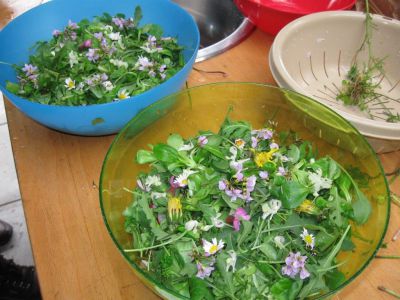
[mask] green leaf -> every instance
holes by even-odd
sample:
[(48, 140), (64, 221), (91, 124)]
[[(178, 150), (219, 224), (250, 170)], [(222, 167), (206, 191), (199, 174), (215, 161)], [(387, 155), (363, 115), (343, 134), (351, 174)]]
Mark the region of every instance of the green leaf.
[(332, 270), (334, 271), (330, 271), (325, 274), (325, 278), (327, 286), (332, 290), (334, 290), (338, 288), (346, 279), (344, 274), (341, 272), (337, 270)]
[(191, 277), (190, 279), (189, 277), (189, 283), (190, 299), (195, 300), (209, 300), (214, 299), (213, 295), (212, 294), (209, 290), (205, 281), (199, 278), (195, 277)]
[(302, 281), (299, 280), (295, 281), (288, 278), (283, 278), (271, 285), (271, 293), (274, 298), (274, 300), (292, 300), (296, 299), (297, 295), (300, 290), (302, 286)]
[(6, 84), (6, 89), (10, 92), (14, 94), (18, 94), (18, 93), (20, 89), (18, 84), (10, 82), (11, 81), (7, 81)]
[(203, 148), (204, 149), (206, 150), (215, 156), (221, 159), (225, 159), (225, 158), (224, 154), (220, 151), (218, 147), (214, 146), (204, 145)]
[(133, 21), (135, 26), (137, 26), (141, 20), (143, 16), (142, 11), (140, 6), (136, 6), (135, 8), (134, 15), (134, 21)]
[(354, 200), (352, 204), (354, 215), (354, 220), (355, 220), (357, 224), (362, 224), (366, 223), (370, 215), (372, 210), (370, 202), (368, 200), (363, 193), (359, 190), (357, 186), (354, 186), (355, 192), (355, 198), (356, 196), (355, 202)]
[(296, 181), (287, 181), (282, 185), (281, 192), (281, 197), (282, 203), (284, 208), (291, 209), (296, 208), (305, 200), (307, 196), (310, 192), (310, 188), (304, 185), (303, 185)]
[(159, 143), (161, 144), (154, 145), (153, 152), (155, 157), (162, 162), (171, 163), (176, 161), (179, 155), (178, 151), (174, 148), (168, 145)]
[(299, 148), (295, 145), (291, 145), (289, 148), (289, 151), (287, 153), (288, 159), (289, 157), (292, 163), (297, 163), (299, 161), (300, 157), (300, 152)]
[(143, 150), (142, 149), (137, 152), (136, 159), (139, 164), (144, 164), (151, 163), (157, 160), (156, 158), (151, 151)]
[(182, 145), (183, 147), (184, 142), (182, 137), (178, 134), (172, 134), (168, 137), (167, 142), (167, 144), (172, 147), (178, 150)]

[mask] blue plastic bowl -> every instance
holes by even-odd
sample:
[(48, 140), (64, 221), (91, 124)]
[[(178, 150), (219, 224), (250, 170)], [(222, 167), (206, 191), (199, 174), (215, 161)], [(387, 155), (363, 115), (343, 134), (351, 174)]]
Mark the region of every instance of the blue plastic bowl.
[(132, 16), (136, 6), (140, 5), (143, 12), (143, 18), (140, 24), (154, 23), (159, 25), (163, 28), (165, 36), (177, 37), (178, 43), (184, 47), (185, 65), (179, 72), (163, 83), (141, 94), (119, 102), (84, 106), (58, 106), (35, 103), (10, 93), (5, 89), (6, 81), (17, 82), (16, 73), (11, 67), (3, 64), (0, 65), (0, 89), (15, 106), (25, 114), (34, 120), (46, 126), (63, 132), (80, 135), (95, 136), (116, 133), (134, 116), (142, 109), (167, 95), (178, 91), (184, 83), (190, 72), (198, 51), (200, 38), (197, 26), (192, 17), (182, 8), (168, 0), (84, 0), (54, 0), (37, 7), (23, 14), (8, 24), (0, 33), (0, 61), (15, 64), (26, 63), (30, 54), (29, 49), (37, 40), (50, 40), (53, 29), (66, 27), (68, 20), (79, 21), (85, 18), (90, 19), (106, 12), (112, 15), (123, 12), (126, 16)]

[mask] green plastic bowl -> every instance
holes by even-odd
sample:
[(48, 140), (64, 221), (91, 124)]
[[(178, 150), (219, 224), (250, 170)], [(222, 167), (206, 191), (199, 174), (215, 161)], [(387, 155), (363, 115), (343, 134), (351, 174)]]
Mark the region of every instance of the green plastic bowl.
[(358, 239), (352, 239), (356, 246), (355, 251), (343, 252), (339, 253), (338, 260), (348, 260), (340, 269), (346, 275), (346, 281), (339, 287), (324, 294), (319, 298), (334, 294), (354, 280), (367, 266), (380, 246), (388, 225), (390, 209), (389, 190), (380, 162), (375, 153), (362, 135), (348, 122), (333, 111), (309, 98), (291, 91), (266, 85), (253, 83), (220, 83), (201, 86), (182, 91), (162, 99), (142, 111), (126, 125), (115, 139), (108, 152), (103, 165), (100, 181), (100, 202), (105, 224), (116, 246), (139, 278), (159, 296), (169, 299), (186, 299), (173, 291), (165, 287), (137, 264), (134, 255), (124, 253), (123, 249), (131, 248), (131, 236), (124, 231), (124, 218), (121, 214), (132, 200), (132, 195), (123, 188), (135, 189), (136, 177), (140, 171), (145, 171), (146, 167), (135, 162), (136, 152), (140, 149), (147, 148), (147, 145), (165, 141), (170, 133), (179, 133), (185, 138), (195, 135), (200, 130), (218, 130), (229, 109), (233, 109), (229, 116), (233, 119), (250, 121), (254, 128), (261, 127), (267, 119), (274, 118), (278, 123), (277, 131), (292, 130), (296, 132), (304, 139), (311, 141), (318, 150), (320, 156), (329, 155), (342, 164), (345, 168), (356, 167), (369, 175), (368, 190), (363, 190), (372, 205), (372, 213), (367, 223), (361, 226), (354, 226), (357, 233), (369, 239), (369, 244)]

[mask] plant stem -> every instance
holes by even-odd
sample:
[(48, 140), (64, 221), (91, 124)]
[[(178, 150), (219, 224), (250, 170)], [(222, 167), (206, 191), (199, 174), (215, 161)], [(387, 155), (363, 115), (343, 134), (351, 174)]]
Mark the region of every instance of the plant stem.
[(395, 298), (400, 299), (400, 294), (396, 293), (396, 292), (386, 288), (387, 287), (379, 286), (378, 287), (379, 290), (387, 293), (395, 297)]
[(140, 252), (157, 248), (170, 244), (177, 241), (178, 240), (185, 236), (188, 231), (186, 230), (180, 235), (175, 238), (160, 244), (148, 247), (136, 249), (124, 249), (124, 252), (129, 253), (136, 252)]
[(400, 259), (400, 255), (376, 255), (375, 258), (384, 259)]

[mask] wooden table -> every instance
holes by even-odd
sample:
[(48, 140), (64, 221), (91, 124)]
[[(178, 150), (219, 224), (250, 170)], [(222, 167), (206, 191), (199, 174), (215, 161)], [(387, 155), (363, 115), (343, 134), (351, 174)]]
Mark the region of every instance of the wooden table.
[[(128, 265), (117, 250), (106, 230), (100, 211), (98, 186), (101, 164), (114, 136), (98, 137), (81, 137), (64, 134), (45, 128), (26, 117), (6, 100), (6, 111), (24, 208), (42, 293), (44, 299), (158, 299), (133, 274)], [(238, 46), (217, 57), (196, 65), (195, 68), (205, 71), (221, 71), (225, 74), (193, 71), (188, 81), (189, 87), (216, 81), (251, 81), (275, 84), (268, 66), (267, 54), (274, 38), (257, 30), (251, 36)], [(400, 260), (375, 259), (362, 275), (338, 295), (335, 299), (392, 299), (392, 297), (377, 290), (379, 284), (400, 292)], [(400, 209), (393, 205), (390, 225), (385, 239), (389, 247), (380, 253), (400, 254), (400, 240), (396, 242), (389, 242), (394, 233), (400, 226)], [(400, 152), (380, 156), (386, 172), (389, 172), (400, 165)], [(400, 193), (400, 178), (392, 186), (393, 191)]]

